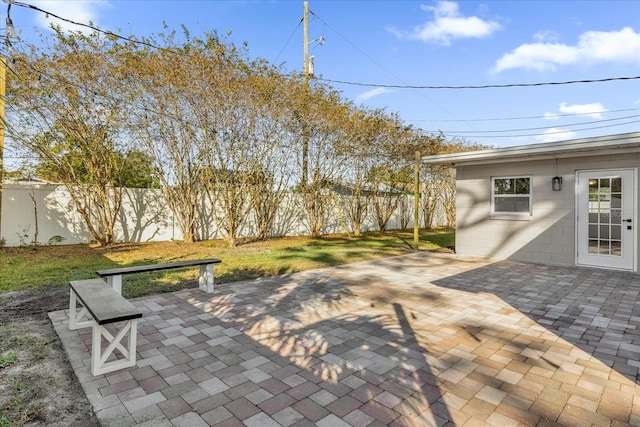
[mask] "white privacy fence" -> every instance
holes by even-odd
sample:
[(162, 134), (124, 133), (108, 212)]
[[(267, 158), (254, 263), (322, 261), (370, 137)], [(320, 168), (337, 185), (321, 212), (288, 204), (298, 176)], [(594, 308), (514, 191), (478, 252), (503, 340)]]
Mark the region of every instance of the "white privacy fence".
[[(90, 243), (93, 239), (75, 208), (68, 192), (63, 185), (26, 183), (10, 184), (5, 183), (3, 188), (1, 236), (6, 246), (17, 246), (33, 244), (65, 244)], [(181, 240), (182, 236), (179, 228), (159, 189), (126, 189), (116, 228), (115, 242), (136, 242)], [(272, 232), (274, 236), (308, 235), (303, 212), (299, 209), (295, 193), (290, 193), (280, 205)], [(199, 220), (198, 239), (205, 240), (223, 238), (227, 235), (217, 222), (210, 206), (204, 206)], [(407, 208), (396, 210), (386, 229), (400, 229), (403, 222), (413, 228), (413, 196), (408, 196), (404, 203)], [(323, 230), (324, 234), (345, 233), (344, 219), (347, 215), (334, 205)], [(361, 231), (378, 231), (374, 210), (371, 206)], [(257, 234), (255, 223), (250, 216), (240, 233), (240, 237), (253, 237)], [(444, 213), (438, 209), (433, 226), (446, 224)]]

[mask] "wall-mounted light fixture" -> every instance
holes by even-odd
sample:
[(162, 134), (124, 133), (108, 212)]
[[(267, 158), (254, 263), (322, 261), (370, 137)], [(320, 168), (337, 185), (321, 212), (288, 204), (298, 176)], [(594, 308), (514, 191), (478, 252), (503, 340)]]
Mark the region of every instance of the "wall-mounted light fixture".
[(558, 176), (556, 176), (552, 178), (552, 190), (555, 191), (561, 191), (562, 189), (562, 177)]

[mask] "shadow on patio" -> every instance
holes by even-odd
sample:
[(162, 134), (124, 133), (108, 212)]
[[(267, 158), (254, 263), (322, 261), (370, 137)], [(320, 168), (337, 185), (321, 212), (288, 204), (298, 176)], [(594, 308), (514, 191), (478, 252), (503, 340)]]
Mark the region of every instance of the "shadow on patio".
[(640, 274), (585, 268), (568, 268), (503, 261), (435, 281), (435, 285), (468, 292), (491, 293), (552, 332), (576, 346), (634, 382), (639, 382), (640, 352)]
[(504, 296), (487, 294), (500, 287), (500, 277), (510, 271), (516, 279), (533, 266), (510, 263), (489, 264), (485, 261), (417, 253), (411, 255), (284, 276), (220, 285), (212, 296), (193, 290), (153, 296), (133, 302), (145, 311), (139, 330), (137, 367), (93, 378), (89, 372), (90, 331), (67, 331), (64, 311), (50, 314), (80, 380), (99, 418), (106, 425), (285, 425), (364, 426), (373, 423), (388, 425), (457, 425), (484, 423), (495, 425), (534, 425), (547, 421), (565, 424), (638, 422), (640, 392), (636, 384), (574, 346), (521, 313), (509, 300), (507, 288)]

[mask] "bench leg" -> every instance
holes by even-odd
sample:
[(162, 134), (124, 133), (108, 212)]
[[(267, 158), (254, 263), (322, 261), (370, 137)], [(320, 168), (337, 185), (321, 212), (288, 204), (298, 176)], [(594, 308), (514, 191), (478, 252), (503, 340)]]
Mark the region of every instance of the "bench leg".
[(199, 289), (207, 293), (214, 293), (214, 264), (208, 264), (200, 266)]
[(69, 316), (69, 322), (68, 324), (69, 330), (76, 330), (82, 328), (91, 327), (94, 322), (90, 317), (86, 308), (81, 305), (81, 309), (79, 312), (77, 309), (77, 297), (74, 291), (71, 288), (70, 293)]
[(116, 276), (111, 276), (107, 277), (107, 282), (108, 286), (111, 286), (118, 294), (122, 295), (122, 275), (114, 275)]
[[(93, 322), (92, 339), (92, 351), (91, 370), (93, 375), (95, 376), (136, 365), (137, 323), (137, 319), (126, 321), (115, 337), (103, 326)], [(114, 352), (117, 349), (124, 358), (110, 361), (106, 361)], [(102, 340), (103, 336), (110, 343), (104, 350), (102, 350)], [(120, 343), (128, 332), (127, 347), (124, 346)]]

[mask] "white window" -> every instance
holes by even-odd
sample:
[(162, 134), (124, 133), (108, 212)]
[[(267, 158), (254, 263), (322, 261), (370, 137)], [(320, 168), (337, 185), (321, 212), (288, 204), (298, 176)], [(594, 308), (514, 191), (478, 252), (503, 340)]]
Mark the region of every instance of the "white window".
[(492, 178), (492, 214), (521, 215), (530, 215), (532, 203), (531, 194), (531, 176), (516, 176), (514, 177), (496, 177)]

